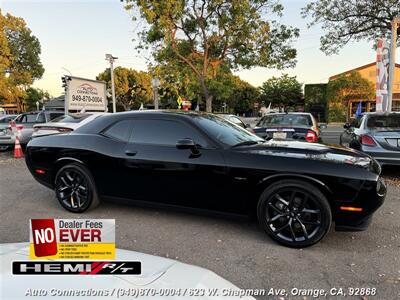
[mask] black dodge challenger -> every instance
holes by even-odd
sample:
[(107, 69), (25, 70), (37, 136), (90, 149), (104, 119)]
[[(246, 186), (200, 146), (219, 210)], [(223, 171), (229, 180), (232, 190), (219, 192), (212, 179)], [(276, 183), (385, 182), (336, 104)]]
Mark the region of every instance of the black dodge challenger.
[(213, 114), (176, 111), (138, 111), (103, 115), (70, 133), (33, 138), (28, 144), (26, 152), (26, 163), (36, 180), (54, 190), (61, 205), (69, 211), (79, 213), (94, 207), (103, 199), (131, 201), (140, 204), (184, 207), (256, 216), (262, 229), (279, 243), (292, 247), (305, 247), (316, 243), (324, 237), (333, 221), (337, 230), (355, 231), (366, 229), (370, 222), (372, 215), (384, 201), (386, 190), (385, 182), (380, 178), (380, 167), (374, 159), (355, 150), (296, 141), (271, 140), (267, 142), (246, 130)]

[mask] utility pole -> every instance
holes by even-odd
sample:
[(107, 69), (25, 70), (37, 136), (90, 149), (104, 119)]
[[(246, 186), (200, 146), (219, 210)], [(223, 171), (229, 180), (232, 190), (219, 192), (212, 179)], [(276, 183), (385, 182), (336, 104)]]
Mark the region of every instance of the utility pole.
[(114, 75), (113, 62), (117, 59), (119, 58), (112, 56), (112, 54), (106, 54), (106, 60), (108, 60), (110, 64), (111, 81), (112, 89), (112, 93), (113, 109), (113, 113), (117, 112), (116, 111), (116, 107), (115, 92), (114, 79)]
[(393, 86), (395, 69), (395, 59), (397, 44), (397, 32), (398, 26), (400, 21), (398, 17), (394, 17), (392, 21), (391, 41), (390, 48), (390, 57), (389, 72), (388, 93), (388, 98), (387, 111), (389, 112), (393, 111), (392, 110)]

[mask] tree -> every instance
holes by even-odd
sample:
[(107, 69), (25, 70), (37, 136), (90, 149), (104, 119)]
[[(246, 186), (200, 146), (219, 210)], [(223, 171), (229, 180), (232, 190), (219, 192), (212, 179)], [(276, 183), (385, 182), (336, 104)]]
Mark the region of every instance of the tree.
[(365, 40), (375, 42), (379, 38), (385, 37), (390, 40), (391, 24), (393, 17), (400, 15), (400, 6), (398, 0), (319, 0), (315, 0), (308, 4), (302, 11), (303, 17), (311, 17), (312, 19), (308, 26), (320, 24), (327, 33), (320, 38), (321, 44), (320, 49), (327, 54), (337, 53), (342, 48), (351, 41), (358, 41)]
[(51, 97), (49, 93), (48, 92), (38, 88), (29, 87), (26, 91), (26, 95), (24, 101), (26, 105), (29, 110), (35, 110), (37, 107), (36, 103), (38, 102), (42, 104), (43, 104), (43, 100), (49, 100)]
[[(196, 77), (187, 65), (179, 61), (174, 61), (174, 63), (170, 62), (158, 65), (150, 70), (152, 74), (160, 79), (160, 85), (159, 92), (162, 107), (177, 108), (177, 104), (176, 100), (180, 97), (191, 101), (194, 108), (199, 103), (202, 97), (201, 87)], [(220, 66), (217, 76), (213, 79), (209, 80), (207, 84), (210, 92), (213, 96), (213, 101), (212, 105), (213, 111), (222, 111), (225, 103), (229, 109), (233, 109), (237, 112), (242, 113), (249, 111), (259, 95), (257, 89), (233, 74), (227, 65), (224, 64)]]
[(149, 26), (141, 32), (141, 43), (139, 48), (152, 48), (155, 60), (160, 63), (167, 60), (178, 60), (187, 65), (195, 76), (200, 85), (203, 96), (206, 100), (206, 110), (211, 112), (213, 95), (210, 91), (210, 82), (218, 76), (221, 65), (225, 64), (232, 68), (248, 68), (256, 66), (284, 68), (295, 66), (296, 50), (289, 45), (293, 38), (298, 36), (298, 29), (283, 25), (273, 20), (266, 20), (265, 16), (272, 14), (282, 15), (283, 7), (274, 0), (171, 0), (159, 1), (137, 0), (127, 0), (126, 10), (140, 10), (141, 16)]
[(281, 106), (289, 106), (293, 105), (297, 103), (302, 99), (303, 95), (302, 88), (302, 84), (296, 80), (296, 76), (291, 77), (287, 74), (284, 74), (280, 77), (273, 77), (264, 82), (260, 88), (261, 98), (265, 105), (267, 105), (270, 103)]
[(329, 81), (327, 88), (328, 114), (329, 121), (345, 121), (347, 113), (347, 107), (349, 100), (360, 99), (373, 99), (375, 96), (375, 91), (374, 86), (371, 82), (363, 78), (358, 72), (354, 71), (347, 75), (344, 74), (333, 80)]
[[(117, 110), (121, 110), (122, 109), (126, 111), (139, 108), (142, 103), (148, 103), (152, 101), (152, 92), (151, 79), (150, 75), (146, 72), (120, 67), (114, 68), (114, 79)], [(111, 75), (109, 68), (97, 76), (95, 79), (105, 81), (110, 95), (111, 93)]]
[[(24, 20), (13, 16), (9, 14), (3, 15), (0, 9), (0, 97), (0, 101), (4, 102), (6, 100), (11, 103), (17, 103), (18, 110), (22, 110), (22, 105), (25, 95), (26, 88), (43, 75), (44, 69), (41, 63), (40, 58), (41, 48), (38, 40), (27, 26)], [(7, 73), (9, 77), (4, 76)]]

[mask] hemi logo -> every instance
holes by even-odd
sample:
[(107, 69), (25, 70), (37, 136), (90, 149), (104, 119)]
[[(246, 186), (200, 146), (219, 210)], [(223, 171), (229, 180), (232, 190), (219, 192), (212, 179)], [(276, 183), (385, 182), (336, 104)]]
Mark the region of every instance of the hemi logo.
[(15, 275), (141, 275), (141, 262), (137, 261), (90, 261), (68, 262), (46, 261), (14, 261), (12, 264), (12, 273)]
[(57, 248), (56, 233), (55, 228), (54, 219), (31, 219), (32, 234), (35, 254), (38, 257), (48, 256), (57, 254)]

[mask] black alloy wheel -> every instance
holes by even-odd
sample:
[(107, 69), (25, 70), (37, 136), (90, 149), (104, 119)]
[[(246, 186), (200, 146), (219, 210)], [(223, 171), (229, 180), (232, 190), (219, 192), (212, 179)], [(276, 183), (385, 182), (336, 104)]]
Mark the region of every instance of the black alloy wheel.
[(325, 196), (314, 186), (306, 182), (295, 180), (284, 180), (275, 183), (265, 190), (261, 196), (258, 206), (258, 219), (261, 226), (273, 239), (286, 246), (299, 248), (313, 245), (322, 239), (329, 230), (332, 222), (331, 210), (328, 202)]
[(55, 190), (57, 198), (61, 205), (68, 211), (76, 213), (81, 213), (87, 210), (87, 209), (95, 207), (99, 202), (94, 183), (94, 181), (90, 173), (84, 166), (74, 163), (62, 167), (57, 173), (55, 181)]

